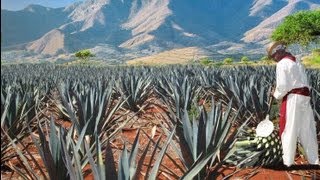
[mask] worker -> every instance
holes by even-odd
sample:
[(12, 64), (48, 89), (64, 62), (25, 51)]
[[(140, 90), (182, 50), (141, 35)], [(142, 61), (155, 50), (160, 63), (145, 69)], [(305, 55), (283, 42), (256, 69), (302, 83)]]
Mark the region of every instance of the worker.
[(268, 57), (277, 62), (276, 69), (276, 86), (273, 95), (276, 99), (282, 99), (280, 111), (279, 134), (282, 142), (283, 156), (283, 163), (288, 167), (294, 164), (294, 160), (296, 152), (297, 139), (299, 140), (305, 152), (309, 164), (319, 165), (318, 147), (316, 129), (316, 123), (314, 117), (313, 110), (310, 103), (310, 88), (305, 70), (299, 59), (295, 58), (292, 54), (287, 51), (285, 43), (279, 41), (277, 42), (272, 42), (267, 49)]

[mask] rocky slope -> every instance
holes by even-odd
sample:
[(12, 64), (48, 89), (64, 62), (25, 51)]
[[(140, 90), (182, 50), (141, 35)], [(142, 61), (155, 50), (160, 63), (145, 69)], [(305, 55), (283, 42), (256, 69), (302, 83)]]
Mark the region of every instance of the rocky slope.
[(61, 53), (68, 54), (84, 48), (92, 49), (97, 54), (98, 58), (107, 60), (111, 58), (122, 60), (155, 54), (163, 51), (177, 48), (194, 47), (205, 49), (211, 54), (237, 54), (245, 52), (255, 54), (264, 53), (262, 48), (268, 40), (270, 33), (286, 16), (301, 10), (320, 8), (319, 0), (249, 0), (245, 1), (233, 0), (200, 0), (196, 1), (176, 0), (88, 0), (63, 8), (55, 9), (32, 5), (20, 11), (13, 11), (1, 10), (1, 29), (3, 37), (2, 47), (4, 51), (24, 50), (38, 54), (45, 54), (54, 57)]

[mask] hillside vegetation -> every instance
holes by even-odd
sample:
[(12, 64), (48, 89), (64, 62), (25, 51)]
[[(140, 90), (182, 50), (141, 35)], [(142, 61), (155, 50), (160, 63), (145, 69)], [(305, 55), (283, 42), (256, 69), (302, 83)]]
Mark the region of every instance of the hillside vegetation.
[(308, 56), (301, 58), (303, 59), (303, 63), (304, 63), (306, 67), (319, 68), (320, 68), (320, 49), (317, 49), (313, 51), (312, 54), (311, 54)]

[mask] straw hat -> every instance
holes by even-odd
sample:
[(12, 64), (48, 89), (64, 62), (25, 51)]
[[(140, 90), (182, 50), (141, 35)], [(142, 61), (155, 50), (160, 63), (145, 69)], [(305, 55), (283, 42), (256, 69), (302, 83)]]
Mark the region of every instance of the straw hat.
[(284, 42), (280, 41), (274, 41), (276, 42), (271, 42), (267, 48), (266, 50), (268, 54), (269, 57), (271, 57), (277, 50), (282, 49), (286, 49), (286, 44)]

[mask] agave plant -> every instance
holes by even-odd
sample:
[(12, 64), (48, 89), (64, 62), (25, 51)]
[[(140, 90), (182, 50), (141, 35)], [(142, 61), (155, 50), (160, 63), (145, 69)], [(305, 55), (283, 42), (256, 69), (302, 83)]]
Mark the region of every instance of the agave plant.
[(15, 90), (10, 86), (8, 86), (5, 91), (1, 91), (1, 143), (2, 141), (1, 148), (1, 166), (4, 166), (6, 162), (12, 158), (16, 154), (12, 154), (13, 143), (22, 139), (27, 136), (28, 132), (27, 131), (27, 126), (32, 124), (34, 118), (36, 114), (36, 109), (38, 102), (38, 93), (37, 91), (25, 93), (25, 94), (20, 93)]
[[(243, 110), (239, 115), (238, 124), (243, 124), (242, 120), (251, 117), (252, 119), (250, 123), (254, 126), (258, 124), (262, 120), (266, 117), (267, 113), (269, 107), (268, 102), (271, 97), (270, 92), (273, 84), (270, 78), (268, 80), (269, 74), (265, 73), (266, 75), (262, 77), (256, 74), (254, 75), (244, 75), (226, 76), (225, 79), (220, 78), (216, 78), (217, 80), (218, 87), (212, 90), (213, 96), (217, 97), (226, 103), (230, 101), (233, 97), (235, 101), (233, 108), (237, 110), (242, 106)], [(260, 73), (269, 72), (269, 71), (262, 69)], [(242, 72), (241, 68), (239, 73)]]
[(83, 171), (88, 162), (88, 160), (85, 156), (86, 152), (81, 151), (80, 146), (85, 143), (84, 139), (85, 129), (84, 127), (83, 131), (80, 136), (80, 140), (76, 142), (72, 140), (71, 135), (73, 131), (71, 131), (67, 133), (62, 129), (62, 131), (60, 131), (61, 136), (67, 138), (62, 138), (61, 144), (62, 150), (63, 161), (68, 172), (69, 178), (73, 180), (77, 180), (77, 179), (81, 180), (84, 179)]
[(96, 149), (95, 147), (96, 153), (96, 163), (94, 160), (94, 153), (92, 153), (89, 147), (88, 143), (84, 142), (87, 153), (87, 156), (95, 179), (117, 179), (117, 174), (115, 165), (116, 163), (114, 159), (112, 150), (110, 146), (110, 142), (108, 140), (107, 142), (107, 146), (105, 152), (105, 161), (103, 161), (102, 154), (102, 145), (97, 135), (96, 137)]
[[(219, 156), (222, 160), (226, 154), (220, 154), (220, 152), (227, 152), (231, 149), (231, 145), (235, 140), (233, 137), (237, 134), (237, 130), (230, 134), (229, 133), (232, 122), (237, 118), (238, 114), (234, 114), (232, 110), (232, 102), (229, 103), (227, 107), (223, 107), (221, 102), (217, 104), (212, 98), (210, 106), (210, 110), (208, 110), (202, 106), (198, 108), (198, 116), (195, 116), (188, 111), (186, 104), (182, 112), (183, 114), (181, 121), (183, 128), (178, 127), (176, 135), (178, 137), (180, 148), (174, 147), (176, 153), (178, 154), (186, 169), (182, 178), (183, 179), (191, 179), (195, 177), (198, 179), (203, 179), (209, 175), (208, 167), (217, 166), (217, 164), (222, 163), (217, 160)], [(212, 170), (217, 172), (217, 169)], [(183, 131), (180, 134), (179, 131)]]
[(106, 87), (100, 82), (98, 88), (89, 87), (85, 86), (81, 87), (80, 84), (76, 85), (75, 84), (75, 88), (69, 90), (69, 85), (62, 85), (60, 91), (61, 96), (62, 100), (62, 105), (58, 105), (61, 111), (68, 116), (75, 125), (78, 131), (78, 132), (82, 132), (84, 126), (89, 122), (87, 130), (86, 135), (100, 134), (102, 132), (106, 131), (111, 124), (116, 119), (114, 116), (115, 112), (121, 107), (124, 102), (121, 98), (116, 101), (113, 97), (113, 84), (107, 84)]
[(176, 116), (178, 121), (182, 119), (182, 112), (185, 107), (188, 110), (192, 109), (191, 108), (192, 103), (196, 98), (200, 90), (200, 88), (197, 84), (195, 80), (190, 80), (188, 76), (184, 76), (186, 77), (172, 77), (169, 79), (163, 76), (161, 80), (160, 80), (156, 90), (158, 94), (168, 107), (169, 109), (172, 113), (170, 114), (174, 114), (176, 115), (171, 118), (175, 119)]
[[(270, 97), (270, 89), (275, 80), (275, 67), (207, 68), (196, 66), (136, 67), (84, 67), (72, 66), (68, 67), (51, 65), (13, 65), (3, 67), (1, 73), (1, 137), (2, 143), (1, 147), (2, 155), (2, 166), (9, 158), (16, 157), (20, 161), (22, 166), (10, 165), (12, 169), (26, 179), (36, 179), (40, 177), (46, 179), (84, 179), (84, 167), (90, 166), (96, 179), (111, 178), (132, 179), (137, 178), (147, 153), (151, 151), (152, 156), (145, 175), (146, 179), (157, 179), (160, 171), (172, 172), (161, 163), (164, 156), (171, 157), (166, 151), (169, 145), (174, 149), (183, 164), (174, 164), (185, 174), (181, 177), (173, 177), (185, 179), (200, 178), (214, 179), (219, 169), (225, 162), (232, 163), (239, 163), (241, 167), (270, 164), (279, 155), (273, 154), (273, 150), (279, 147), (277, 139), (271, 136), (266, 138), (255, 138), (251, 131), (241, 130), (245, 126), (254, 126), (264, 118), (269, 107), (267, 102)], [(160, 137), (155, 143), (151, 137), (146, 147), (140, 147), (137, 140), (139, 132), (131, 149), (126, 144), (121, 152), (118, 165), (111, 157), (110, 140), (116, 137), (118, 131), (128, 123), (131, 118), (122, 118), (117, 113), (122, 106), (136, 113), (141, 112), (150, 104), (150, 100), (153, 96), (153, 89), (170, 112), (166, 112), (171, 122), (163, 129), (168, 139), (162, 146)], [(58, 105), (63, 116), (72, 122), (71, 128), (67, 130), (57, 127), (48, 117), (47, 101), (42, 97), (53, 98), (49, 90), (62, 102)], [(319, 70), (307, 70), (312, 91), (311, 102), (319, 126), (320, 93)], [(45, 169), (41, 169), (35, 157), (23, 143), (22, 139), (30, 133), (42, 160), (45, 164)], [(203, 105), (197, 103), (200, 98), (207, 98), (210, 102), (205, 101)], [(49, 128), (43, 125), (44, 120), (50, 122)], [(40, 170), (40, 174), (33, 169), (33, 163)], [(39, 117), (38, 125), (34, 123), (34, 117)], [(230, 132), (231, 125), (239, 129)], [(142, 152), (140, 159), (136, 151)], [(66, 83), (60, 87), (61, 82)], [(210, 101), (212, 96), (215, 101)], [(118, 81), (113, 83), (114, 78)], [(135, 167), (134, 162), (138, 162)]]
[(152, 80), (151, 76), (148, 75), (144, 76), (138, 76), (132, 75), (134, 76), (124, 76), (117, 86), (117, 88), (119, 92), (126, 100), (124, 104), (124, 108), (128, 109), (134, 112), (137, 112), (142, 110), (149, 104), (145, 104), (145, 102), (149, 99), (152, 92), (153, 87)]
[(36, 112), (36, 108), (38, 100), (38, 92), (36, 91), (23, 94), (13, 90), (9, 85), (4, 93), (1, 89), (1, 126), (2, 130), (7, 131), (10, 137), (13, 138), (20, 134), (23, 134), (26, 127), (25, 123), (29, 123), (35, 116)]
[(130, 154), (128, 155), (127, 149), (125, 145), (124, 146), (121, 156), (119, 157), (118, 172), (118, 179), (130, 180), (135, 178), (137, 167), (136, 160), (137, 154), (139, 147), (139, 132), (141, 131), (138, 131), (137, 135), (133, 143), (132, 149)]
[(246, 127), (237, 137), (237, 141), (232, 149), (229, 153), (226, 162), (237, 166), (241, 168), (246, 167), (269, 166), (274, 166), (279, 164), (282, 160), (282, 147), (280, 138), (276, 132), (273, 133), (267, 137), (260, 137), (256, 135), (254, 129)]
[[(103, 162), (102, 151), (102, 145), (98, 139), (96, 139), (96, 153), (91, 152), (91, 151), (86, 143), (87, 154), (92, 170), (95, 179), (124, 179), (122, 180), (136, 179), (138, 178), (145, 160), (145, 158), (153, 142), (153, 141), (149, 136), (150, 140), (144, 149), (142, 154), (138, 160), (139, 143), (140, 129), (137, 133), (132, 145), (131, 151), (129, 153), (125, 143), (118, 162), (118, 167), (117, 171), (115, 166), (116, 162), (113, 158), (113, 153), (110, 147), (109, 140), (105, 152), (105, 159)], [(172, 131), (165, 142), (166, 142), (162, 148), (159, 146), (161, 138), (160, 136), (151, 154), (152, 154), (151, 158), (148, 164), (145, 177), (148, 179), (153, 180), (157, 179), (158, 172), (163, 158), (170, 143), (173, 137), (175, 131)], [(157, 157), (155, 156), (157, 151), (160, 148), (161, 150)], [(152, 168), (152, 161), (155, 157), (156, 159)], [(96, 154), (96, 163), (94, 158), (94, 154)]]
[[(62, 129), (55, 126), (54, 120), (52, 117), (50, 121), (50, 126), (46, 131), (50, 133), (46, 134), (39, 123), (37, 127), (39, 136), (39, 140), (37, 140), (37, 139), (30, 129), (30, 133), (33, 141), (37, 148), (39, 154), (46, 168), (49, 178), (50, 179), (68, 179), (69, 176), (68, 173), (66, 166), (64, 162), (65, 161), (65, 157), (63, 155), (63, 150), (61, 144), (62, 139), (60, 131), (62, 131)], [(50, 130), (49, 132), (48, 129)]]
[[(21, 141), (22, 140), (17, 139), (13, 139), (5, 132), (3, 132), (3, 135), (7, 136), (9, 143), (12, 147), (12, 151), (13, 149), (15, 151), (17, 155), (12, 157), (16, 157), (18, 160), (21, 166), (22, 167), (19, 167), (15, 164), (9, 163), (8, 166), (19, 175), (24, 179), (37, 179), (39, 176), (39, 174), (32, 168), (28, 159), (32, 159), (31, 160), (40, 171), (41, 175), (43, 175), (45, 174), (41, 168), (39, 164), (32, 154)], [(19, 144), (23, 149), (23, 150), (17, 145)], [(44, 176), (43, 176), (44, 178), (46, 177)], [(3, 168), (3, 163), (2, 166)]]
[[(171, 133), (167, 138), (165, 141), (164, 145), (159, 153), (158, 157), (157, 157), (153, 167), (152, 168), (149, 174), (148, 180), (149, 179), (150, 180), (156, 180), (157, 178), (157, 176), (159, 169), (160, 166), (167, 149), (172, 140), (173, 136), (174, 136), (176, 127), (174, 127)], [(153, 155), (155, 154), (155, 150), (153, 154)], [(158, 142), (157, 145), (159, 144)], [(160, 141), (160, 138), (159, 139)], [(156, 148), (155, 149), (156, 151)]]
[(312, 105), (314, 112), (315, 116), (319, 123), (320, 123), (319, 120), (320, 122), (320, 91), (318, 91), (315, 89), (313, 89), (312, 92), (312, 100), (311, 98)]
[(311, 98), (311, 102), (315, 115), (317, 121), (318, 119), (318, 123), (320, 126), (320, 80), (319, 75), (320, 77), (320, 72), (315, 70), (307, 70), (308, 79), (310, 83), (311, 88), (312, 86), (311, 93), (312, 91)]
[[(85, 143), (84, 136), (86, 131), (87, 125), (84, 128), (81, 134), (76, 134), (78, 138), (77, 140), (71, 138), (76, 132), (72, 126), (71, 130), (67, 133), (63, 128), (55, 126), (54, 118), (51, 118), (49, 127), (44, 127), (38, 122), (37, 128), (37, 132), (33, 131), (29, 126), (29, 131), (33, 142), (44, 165), (45, 169), (42, 169), (39, 163), (39, 159), (36, 159), (35, 157), (21, 141), (17, 139), (13, 139), (9, 138), (13, 147), (13, 149), (18, 155), (19, 161), (23, 164), (22, 168), (18, 167), (14, 165), (10, 165), (12, 169), (18, 173), (22, 177), (28, 179), (38, 179), (38, 177), (45, 179), (83, 179), (83, 174), (82, 172), (85, 166), (89, 162), (84, 152), (81, 151), (81, 145)], [(36, 169), (31, 168), (31, 164), (35, 164), (40, 173), (36, 171)], [(24, 149), (23, 151), (15, 144), (19, 143)], [(36, 132), (39, 135), (37, 137)]]

